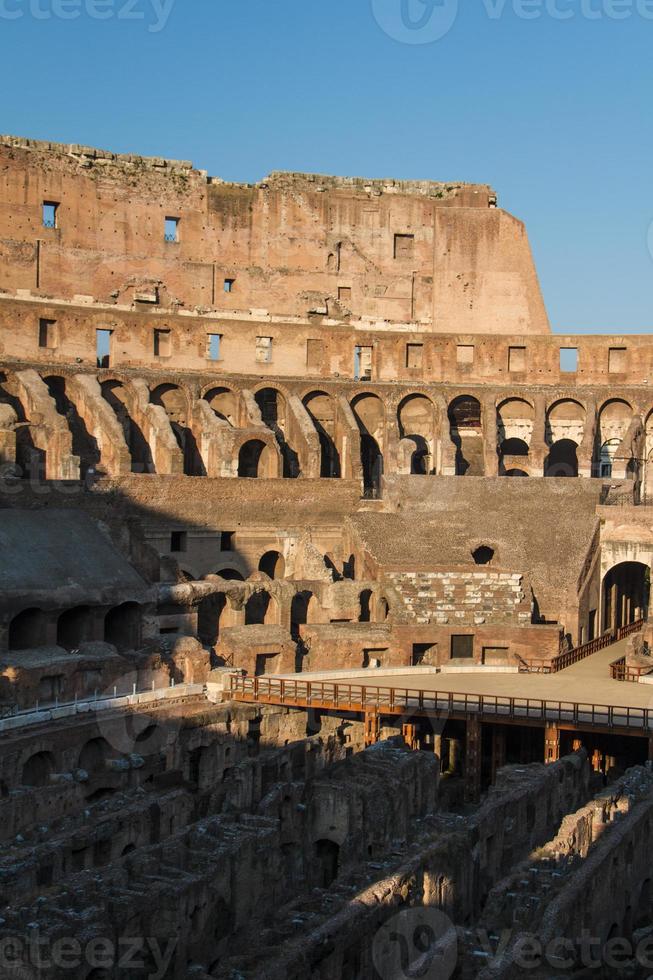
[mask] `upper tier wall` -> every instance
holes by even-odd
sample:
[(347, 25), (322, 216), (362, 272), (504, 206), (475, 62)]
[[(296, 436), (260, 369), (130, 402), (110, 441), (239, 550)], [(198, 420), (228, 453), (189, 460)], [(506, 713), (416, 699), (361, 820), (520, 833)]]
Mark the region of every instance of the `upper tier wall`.
[[(132, 302), (135, 294), (148, 295), (156, 286), (177, 306), (230, 312), (256, 310), (276, 315), (305, 317), (317, 310), (344, 322), (363, 320), (419, 324), (422, 329), (440, 333), (547, 334), (549, 325), (523, 223), (495, 207), (496, 195), (487, 185), (323, 177), (319, 175), (273, 174), (257, 185), (232, 184), (210, 177), (187, 162), (122, 156), (87, 148), (0, 137), (0, 285), (6, 290), (27, 289), (66, 300), (81, 293), (102, 302)], [(43, 203), (56, 204), (56, 219), (43, 226)], [(178, 232), (166, 241), (165, 218), (178, 219)]]

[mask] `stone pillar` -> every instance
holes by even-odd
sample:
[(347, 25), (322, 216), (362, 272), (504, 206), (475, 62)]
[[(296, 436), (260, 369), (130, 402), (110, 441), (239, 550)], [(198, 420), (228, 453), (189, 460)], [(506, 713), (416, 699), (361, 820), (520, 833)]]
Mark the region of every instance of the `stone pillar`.
[(495, 782), (498, 769), (502, 768), (506, 763), (506, 737), (505, 732), (501, 730), (498, 726), (492, 726), (492, 762), (491, 779), (493, 784)]
[(548, 764), (558, 761), (560, 757), (560, 734), (557, 725), (546, 725), (545, 730), (545, 763)]
[(402, 727), (402, 736), (407, 746), (414, 751), (419, 748), (419, 744), (417, 734), (417, 726), (413, 724), (404, 724)]
[(498, 476), (499, 470), (497, 419), (497, 411), (494, 403), (494, 399), (489, 399), (483, 403), (482, 410), (482, 430), (484, 445), (484, 463), (485, 475), (492, 477)]
[(365, 725), (364, 738), (365, 747), (375, 744), (380, 740), (380, 718), (377, 710), (365, 711), (364, 727)]
[(465, 761), (465, 801), (471, 803), (475, 803), (479, 801), (481, 793), (481, 760), (482, 724), (478, 716), (473, 716), (467, 719), (466, 730)]
[(538, 394), (533, 397), (534, 409), (533, 430), (529, 447), (529, 471), (532, 476), (543, 476), (544, 462), (549, 450), (546, 440), (546, 407), (544, 395)]
[(434, 754), (437, 756), (440, 763), (440, 770), (442, 771), (443, 767), (442, 762), (442, 751), (443, 739), (441, 734), (433, 734), (433, 746)]
[(461, 769), (462, 749), (461, 741), (456, 738), (450, 738), (448, 741), (448, 746), (449, 750), (448, 755), (448, 763), (447, 772), (453, 774), (460, 773)]

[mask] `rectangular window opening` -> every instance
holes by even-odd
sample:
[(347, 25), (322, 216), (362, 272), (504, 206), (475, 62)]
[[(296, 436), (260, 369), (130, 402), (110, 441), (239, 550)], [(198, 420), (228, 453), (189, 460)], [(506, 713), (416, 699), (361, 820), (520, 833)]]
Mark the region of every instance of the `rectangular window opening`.
[(354, 376), (355, 380), (371, 380), (372, 374), (372, 352), (373, 348), (370, 346), (355, 346), (354, 369)]
[(47, 319), (39, 319), (39, 348), (53, 349), (57, 347), (56, 325), (56, 321)]
[(222, 336), (219, 334), (207, 334), (207, 358), (212, 361), (216, 361), (220, 360), (220, 349)]
[(627, 348), (623, 347), (614, 347), (609, 349), (608, 371), (611, 373), (626, 373), (626, 358)]
[(474, 353), (475, 349), (473, 345), (457, 345), (457, 363), (462, 365), (467, 364), (472, 364), (474, 360)]
[(179, 240), (179, 227), (180, 219), (176, 217), (166, 217), (164, 224), (164, 237), (166, 242), (173, 243), (177, 243)]
[(154, 329), (153, 344), (154, 356), (159, 357), (167, 357), (171, 355), (171, 333), (169, 329)]
[(57, 228), (58, 209), (59, 205), (58, 202), (44, 201), (42, 205), (42, 224), (44, 228)]
[(187, 551), (187, 532), (183, 531), (172, 531), (170, 537), (170, 551), (173, 553), (179, 553)]
[(108, 368), (110, 365), (110, 355), (112, 330), (100, 328), (96, 330), (96, 359), (98, 368)]
[(235, 278), (224, 278), (224, 293), (230, 293), (234, 291), (235, 283)]
[(233, 551), (234, 537), (235, 532), (229, 531), (222, 531), (220, 539), (220, 550), (224, 552), (229, 551), (227, 552)]
[(394, 259), (408, 259), (413, 257), (414, 253), (414, 235), (410, 234), (401, 233), (394, 236)]
[(560, 371), (564, 373), (576, 373), (578, 366), (578, 348), (560, 348)]
[(406, 367), (410, 369), (418, 369), (422, 367), (423, 363), (423, 344), (409, 343), (406, 346)]
[(526, 347), (509, 347), (508, 370), (512, 372), (522, 372), (526, 370)]
[(256, 342), (256, 361), (260, 363), (270, 363), (272, 359), (272, 347), (273, 337), (257, 337)]
[(473, 658), (473, 653), (474, 635), (451, 635), (451, 659), (468, 659)]

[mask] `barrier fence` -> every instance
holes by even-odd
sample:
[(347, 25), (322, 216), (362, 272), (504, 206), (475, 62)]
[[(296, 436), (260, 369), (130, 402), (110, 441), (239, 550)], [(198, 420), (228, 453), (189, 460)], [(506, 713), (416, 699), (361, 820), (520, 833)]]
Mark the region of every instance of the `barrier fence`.
[(230, 679), (230, 695), (235, 700), (331, 710), (337, 709), (355, 713), (374, 711), (387, 714), (464, 715), (481, 715), (493, 720), (568, 725), (579, 727), (622, 728), (634, 734), (649, 735), (653, 730), (653, 708), (646, 708), (496, 695), (430, 691), (405, 688), (376, 687), (348, 683), (240, 676), (232, 675)]

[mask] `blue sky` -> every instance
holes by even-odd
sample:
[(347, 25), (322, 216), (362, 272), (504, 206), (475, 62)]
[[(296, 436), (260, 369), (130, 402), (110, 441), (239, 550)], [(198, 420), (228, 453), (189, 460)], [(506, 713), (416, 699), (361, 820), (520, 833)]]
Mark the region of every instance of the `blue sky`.
[[(86, 143), (116, 150), (185, 158), (225, 179), (256, 181), (274, 168), (332, 173), (489, 182), (498, 190), (499, 204), (526, 221), (553, 329), (565, 332), (640, 332), (653, 330), (653, 262), (647, 242), (653, 216), (652, 97), (653, 0), (458, 0), (391, 0), (0, 0), (2, 131), (39, 138)], [(445, 35), (430, 43), (414, 43), (439, 30)]]

